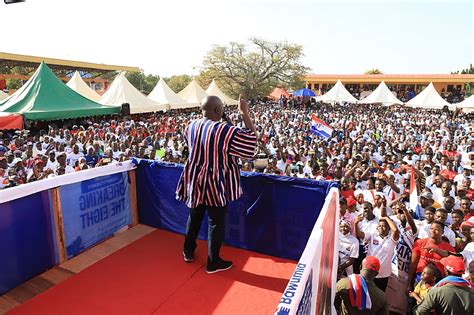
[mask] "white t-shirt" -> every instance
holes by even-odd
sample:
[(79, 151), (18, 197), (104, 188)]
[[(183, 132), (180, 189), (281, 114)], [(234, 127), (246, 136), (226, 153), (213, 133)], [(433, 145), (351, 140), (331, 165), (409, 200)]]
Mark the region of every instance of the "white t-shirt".
[(381, 237), (378, 232), (374, 233), (365, 233), (365, 238), (364, 240), (368, 242), (368, 256), (374, 256), (378, 258), (381, 265), (379, 273), (376, 278), (385, 278), (390, 277), (391, 273), (391, 263), (396, 245), (397, 245), (397, 241), (393, 240), (391, 233), (390, 233), (384, 238)]
[(72, 166), (68, 165), (66, 165), (65, 170), (65, 174), (71, 173), (74, 172), (74, 168)]
[(277, 165), (276, 165), (279, 170), (283, 173), (285, 172), (286, 168), (286, 163), (285, 161), (280, 159), (280, 160), (277, 161)]
[(466, 245), (464, 249), (461, 253), (464, 259), (466, 272), (465, 275), (469, 274), (468, 273), (468, 269), (469, 265), (474, 259), (474, 241), (472, 241)]
[[(366, 233), (364, 234), (368, 234), (377, 233), (377, 229), (379, 221), (379, 220), (376, 216), (374, 219), (370, 220), (370, 221), (365, 218), (357, 224), (360, 231)], [(361, 245), (363, 241), (364, 240), (360, 240)]]
[(74, 167), (76, 162), (82, 157), (85, 155), (81, 152), (80, 152), (76, 154), (74, 152), (67, 154), (67, 165)]
[(409, 268), (411, 263), (412, 251), (413, 245), (415, 241), (416, 237), (418, 233), (418, 227), (416, 233), (413, 232), (408, 222), (405, 227), (403, 227), (400, 220), (394, 215), (391, 218), (401, 233), (397, 244), (392, 262), (392, 273), (397, 275), (398, 279), (406, 281), (408, 277)]
[(45, 170), (49, 169), (56, 170), (57, 166), (59, 165), (56, 159), (55, 162), (51, 162), (51, 161), (49, 158), (48, 160), (44, 168), (45, 168)]
[[(356, 237), (355, 237), (349, 233), (346, 236), (339, 232), (339, 264), (345, 263), (351, 258), (359, 258), (359, 243)], [(350, 266), (346, 268), (347, 275), (353, 274), (353, 266)]]

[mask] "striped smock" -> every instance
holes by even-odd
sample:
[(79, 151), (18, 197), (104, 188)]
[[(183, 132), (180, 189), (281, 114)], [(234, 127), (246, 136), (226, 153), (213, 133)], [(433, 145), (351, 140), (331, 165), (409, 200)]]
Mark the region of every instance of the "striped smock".
[(190, 122), (185, 131), (184, 136), (189, 148), (189, 156), (177, 186), (176, 198), (186, 203), (189, 208), (194, 208), (200, 205), (223, 207), (230, 201), (236, 200), (243, 194), (240, 185), (240, 172), (238, 164), (238, 158), (249, 159), (253, 158), (256, 145), (256, 136), (254, 132), (246, 129), (242, 129), (225, 122), (215, 121), (204, 118)]

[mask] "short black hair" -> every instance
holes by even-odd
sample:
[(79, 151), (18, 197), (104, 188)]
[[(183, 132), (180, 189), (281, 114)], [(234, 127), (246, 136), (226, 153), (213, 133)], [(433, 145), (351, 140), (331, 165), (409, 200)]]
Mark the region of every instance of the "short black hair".
[(445, 225), (441, 222), (436, 220), (432, 222), (431, 225), (433, 224), (437, 224), (444, 230)]
[(426, 207), (424, 210), (424, 212), (429, 211), (433, 213), (435, 213), (436, 209), (434, 207), (430, 206)]

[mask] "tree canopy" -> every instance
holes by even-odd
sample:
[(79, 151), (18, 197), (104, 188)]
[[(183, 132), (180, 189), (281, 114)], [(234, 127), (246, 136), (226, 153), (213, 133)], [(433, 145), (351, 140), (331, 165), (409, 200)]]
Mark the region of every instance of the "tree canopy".
[(372, 69), (368, 70), (364, 73), (370, 75), (379, 74), (383, 74), (383, 72), (377, 68)]
[(240, 94), (248, 98), (267, 96), (274, 86), (280, 85), (289, 88), (296, 88), (304, 86), (304, 75), (309, 69), (302, 64), (303, 50), (302, 46), (288, 43), (289, 42), (271, 42), (256, 38), (251, 38), (248, 44), (232, 42), (225, 46), (214, 46), (207, 54), (204, 58), (203, 64), (203, 68), (198, 79), (199, 83), (203, 86), (207, 86), (213, 79), (218, 79), (224, 92), (236, 97)]
[(191, 76), (183, 74), (184, 75), (175, 75), (168, 78), (164, 78), (164, 80), (172, 90), (176, 93), (180, 92), (183, 89), (191, 82), (192, 78)]
[(156, 85), (160, 78), (158, 75), (154, 75), (150, 74), (146, 75), (145, 74), (143, 70), (140, 70), (140, 72), (127, 72), (125, 76), (132, 85), (143, 93), (148, 94), (151, 92)]

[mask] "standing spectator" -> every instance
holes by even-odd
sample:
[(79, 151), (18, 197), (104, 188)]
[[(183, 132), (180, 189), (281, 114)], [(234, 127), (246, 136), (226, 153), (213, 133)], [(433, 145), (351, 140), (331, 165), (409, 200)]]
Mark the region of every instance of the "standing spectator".
[(346, 278), (340, 279), (336, 285), (336, 294), (334, 304), (338, 314), (346, 315), (353, 314), (364, 314), (387, 315), (389, 314), (388, 309), (387, 299), (383, 291), (378, 288), (374, 282), (374, 280), (380, 269), (380, 262), (376, 257), (368, 256), (363, 260), (360, 274), (354, 274)]
[(352, 274), (353, 270), (352, 266), (355, 261), (355, 259), (359, 257), (359, 243), (356, 237), (354, 237), (351, 233), (352, 224), (346, 220), (342, 219), (340, 222), (339, 229), (340, 232), (339, 237), (339, 256), (338, 273), (338, 277), (347, 276)]
[(412, 259), (409, 271), (407, 283), (407, 294), (413, 290), (413, 286), (415, 279), (419, 280), (421, 273), (429, 262), (433, 262), (441, 273), (444, 275), (444, 270), (443, 266), (440, 262), (442, 256), (433, 249), (438, 249), (450, 251), (455, 251), (455, 249), (448, 243), (442, 240), (442, 236), (444, 229), (444, 224), (435, 220), (430, 226), (430, 237), (417, 240), (413, 247)]
[(376, 233), (364, 232), (360, 231), (357, 223), (361, 220), (359, 216), (356, 220), (356, 234), (359, 239), (363, 239), (368, 245), (367, 255), (376, 257), (379, 259), (381, 267), (379, 273), (374, 281), (377, 286), (383, 291), (385, 291), (388, 283), (388, 279), (391, 273), (391, 263), (394, 251), (398, 241), (400, 232), (392, 220), (388, 217), (384, 216), (379, 221)]

